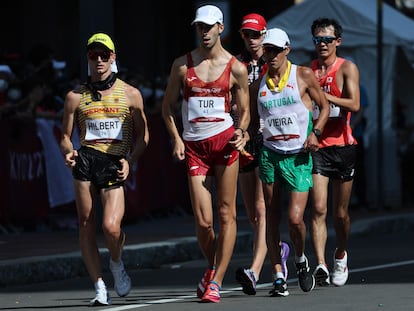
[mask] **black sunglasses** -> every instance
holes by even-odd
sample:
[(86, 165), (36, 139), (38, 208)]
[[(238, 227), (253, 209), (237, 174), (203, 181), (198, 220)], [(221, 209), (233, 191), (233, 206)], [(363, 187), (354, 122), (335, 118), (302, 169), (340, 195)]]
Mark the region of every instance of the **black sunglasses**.
[(240, 32), (243, 39), (258, 39), (262, 36), (263, 32), (262, 31), (244, 30)]
[(328, 36), (320, 37), (322, 36), (314, 36), (312, 39), (313, 43), (316, 45), (318, 45), (322, 43), (329, 44), (333, 42), (333, 41), (337, 39), (336, 37)]
[(100, 57), (103, 62), (107, 62), (109, 59), (111, 55), (111, 52), (109, 51), (95, 51), (91, 50), (89, 51), (88, 51), (87, 55), (89, 59), (94, 61), (98, 60), (98, 57)]
[(272, 54), (276, 54), (276, 55), (284, 51), (286, 48), (274, 46), (263, 46), (263, 52), (266, 53)]

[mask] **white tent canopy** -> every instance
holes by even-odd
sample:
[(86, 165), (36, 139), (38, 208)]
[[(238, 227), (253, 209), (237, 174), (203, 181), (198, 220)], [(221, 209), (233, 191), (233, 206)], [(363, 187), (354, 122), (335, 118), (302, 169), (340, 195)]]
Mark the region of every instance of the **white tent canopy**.
[[(382, 13), (383, 19), (382, 53), (383, 57), (382, 78), (383, 91), (379, 99), (377, 95), (377, 0), (307, 0), (286, 10), (268, 21), (267, 25), (268, 29), (276, 27), (284, 29), (290, 37), (292, 51), (289, 57), (292, 61), (299, 64), (308, 63), (313, 56), (314, 49), (311, 32), (311, 25), (314, 20), (321, 17), (335, 18), (343, 27), (342, 44), (338, 50), (339, 55), (352, 58), (360, 69), (360, 79), (368, 94), (369, 104), (366, 113), (368, 123), (366, 131), (366, 135), (368, 142), (366, 146), (367, 156), (366, 166), (368, 182), (367, 197), (373, 203), (377, 203), (378, 191), (382, 191), (382, 205), (391, 207), (399, 206), (401, 199), (401, 186), (398, 156), (398, 139), (396, 130), (395, 107), (394, 103), (398, 100), (407, 104), (413, 97), (412, 87), (409, 80), (413, 81), (414, 73), (410, 65), (414, 60), (414, 21), (384, 3)], [(378, 160), (377, 133), (378, 105), (382, 105), (382, 133), (383, 145), (381, 171), (377, 171)], [(406, 111), (408, 123), (414, 124), (414, 109)], [(381, 189), (376, 186), (378, 177), (383, 181)], [(408, 61), (400, 61), (403, 55)]]

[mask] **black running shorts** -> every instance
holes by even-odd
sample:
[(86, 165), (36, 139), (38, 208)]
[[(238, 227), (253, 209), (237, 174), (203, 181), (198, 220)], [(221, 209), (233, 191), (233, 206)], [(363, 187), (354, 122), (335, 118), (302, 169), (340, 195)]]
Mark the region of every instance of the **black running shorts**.
[(98, 189), (102, 189), (117, 186), (121, 186), (125, 183), (117, 181), (118, 176), (117, 171), (122, 168), (120, 161), (121, 157), (104, 153), (89, 147), (81, 147), (78, 151), (78, 156), (76, 159), (76, 164), (73, 169), (72, 174), (75, 179), (83, 181), (90, 181)]
[(349, 181), (353, 179), (355, 174), (356, 152), (356, 145), (349, 145), (345, 146), (336, 146), (321, 148), (316, 152), (312, 152), (313, 162), (313, 167), (312, 174), (320, 174), (329, 178), (341, 180), (345, 181)]

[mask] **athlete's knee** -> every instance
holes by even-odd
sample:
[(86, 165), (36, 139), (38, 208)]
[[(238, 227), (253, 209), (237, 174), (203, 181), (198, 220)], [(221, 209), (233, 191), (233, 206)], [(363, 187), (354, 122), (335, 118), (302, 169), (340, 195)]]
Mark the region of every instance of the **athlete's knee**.
[(212, 224), (210, 223), (199, 223), (196, 225), (196, 229), (197, 235), (206, 236), (213, 234), (214, 236), (214, 229)]
[(327, 208), (326, 204), (320, 203), (314, 203), (312, 206), (312, 218), (315, 219), (325, 219), (327, 215)]
[(110, 236), (115, 237), (119, 236), (121, 229), (119, 225), (113, 222), (107, 221), (103, 221), (102, 226), (102, 230), (105, 235), (106, 236)]
[(266, 209), (264, 200), (259, 200), (261, 201), (257, 201), (255, 207), (255, 215), (257, 219), (264, 219), (265, 221), (266, 215)]
[(336, 223), (340, 225), (344, 224), (350, 221), (350, 218), (348, 213), (337, 213), (334, 219), (335, 223)]
[(231, 224), (236, 222), (236, 214), (235, 209), (234, 209), (230, 207), (220, 207), (222, 208), (218, 208), (218, 216), (220, 224)]
[(96, 222), (95, 218), (90, 215), (79, 215), (78, 217), (79, 229), (82, 230), (89, 230), (87, 229), (95, 230)]
[(298, 232), (302, 230), (303, 226), (305, 226), (303, 219), (299, 217), (289, 217), (288, 220), (288, 226), (290, 230), (291, 231)]

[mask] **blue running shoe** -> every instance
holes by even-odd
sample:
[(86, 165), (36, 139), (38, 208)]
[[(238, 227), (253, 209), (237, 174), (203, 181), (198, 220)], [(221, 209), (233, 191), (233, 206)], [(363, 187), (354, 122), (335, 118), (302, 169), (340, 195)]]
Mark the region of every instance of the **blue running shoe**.
[(249, 269), (238, 268), (236, 272), (236, 279), (238, 283), (242, 286), (242, 290), (244, 294), (251, 295), (255, 295), (256, 293), (256, 279), (253, 272)]

